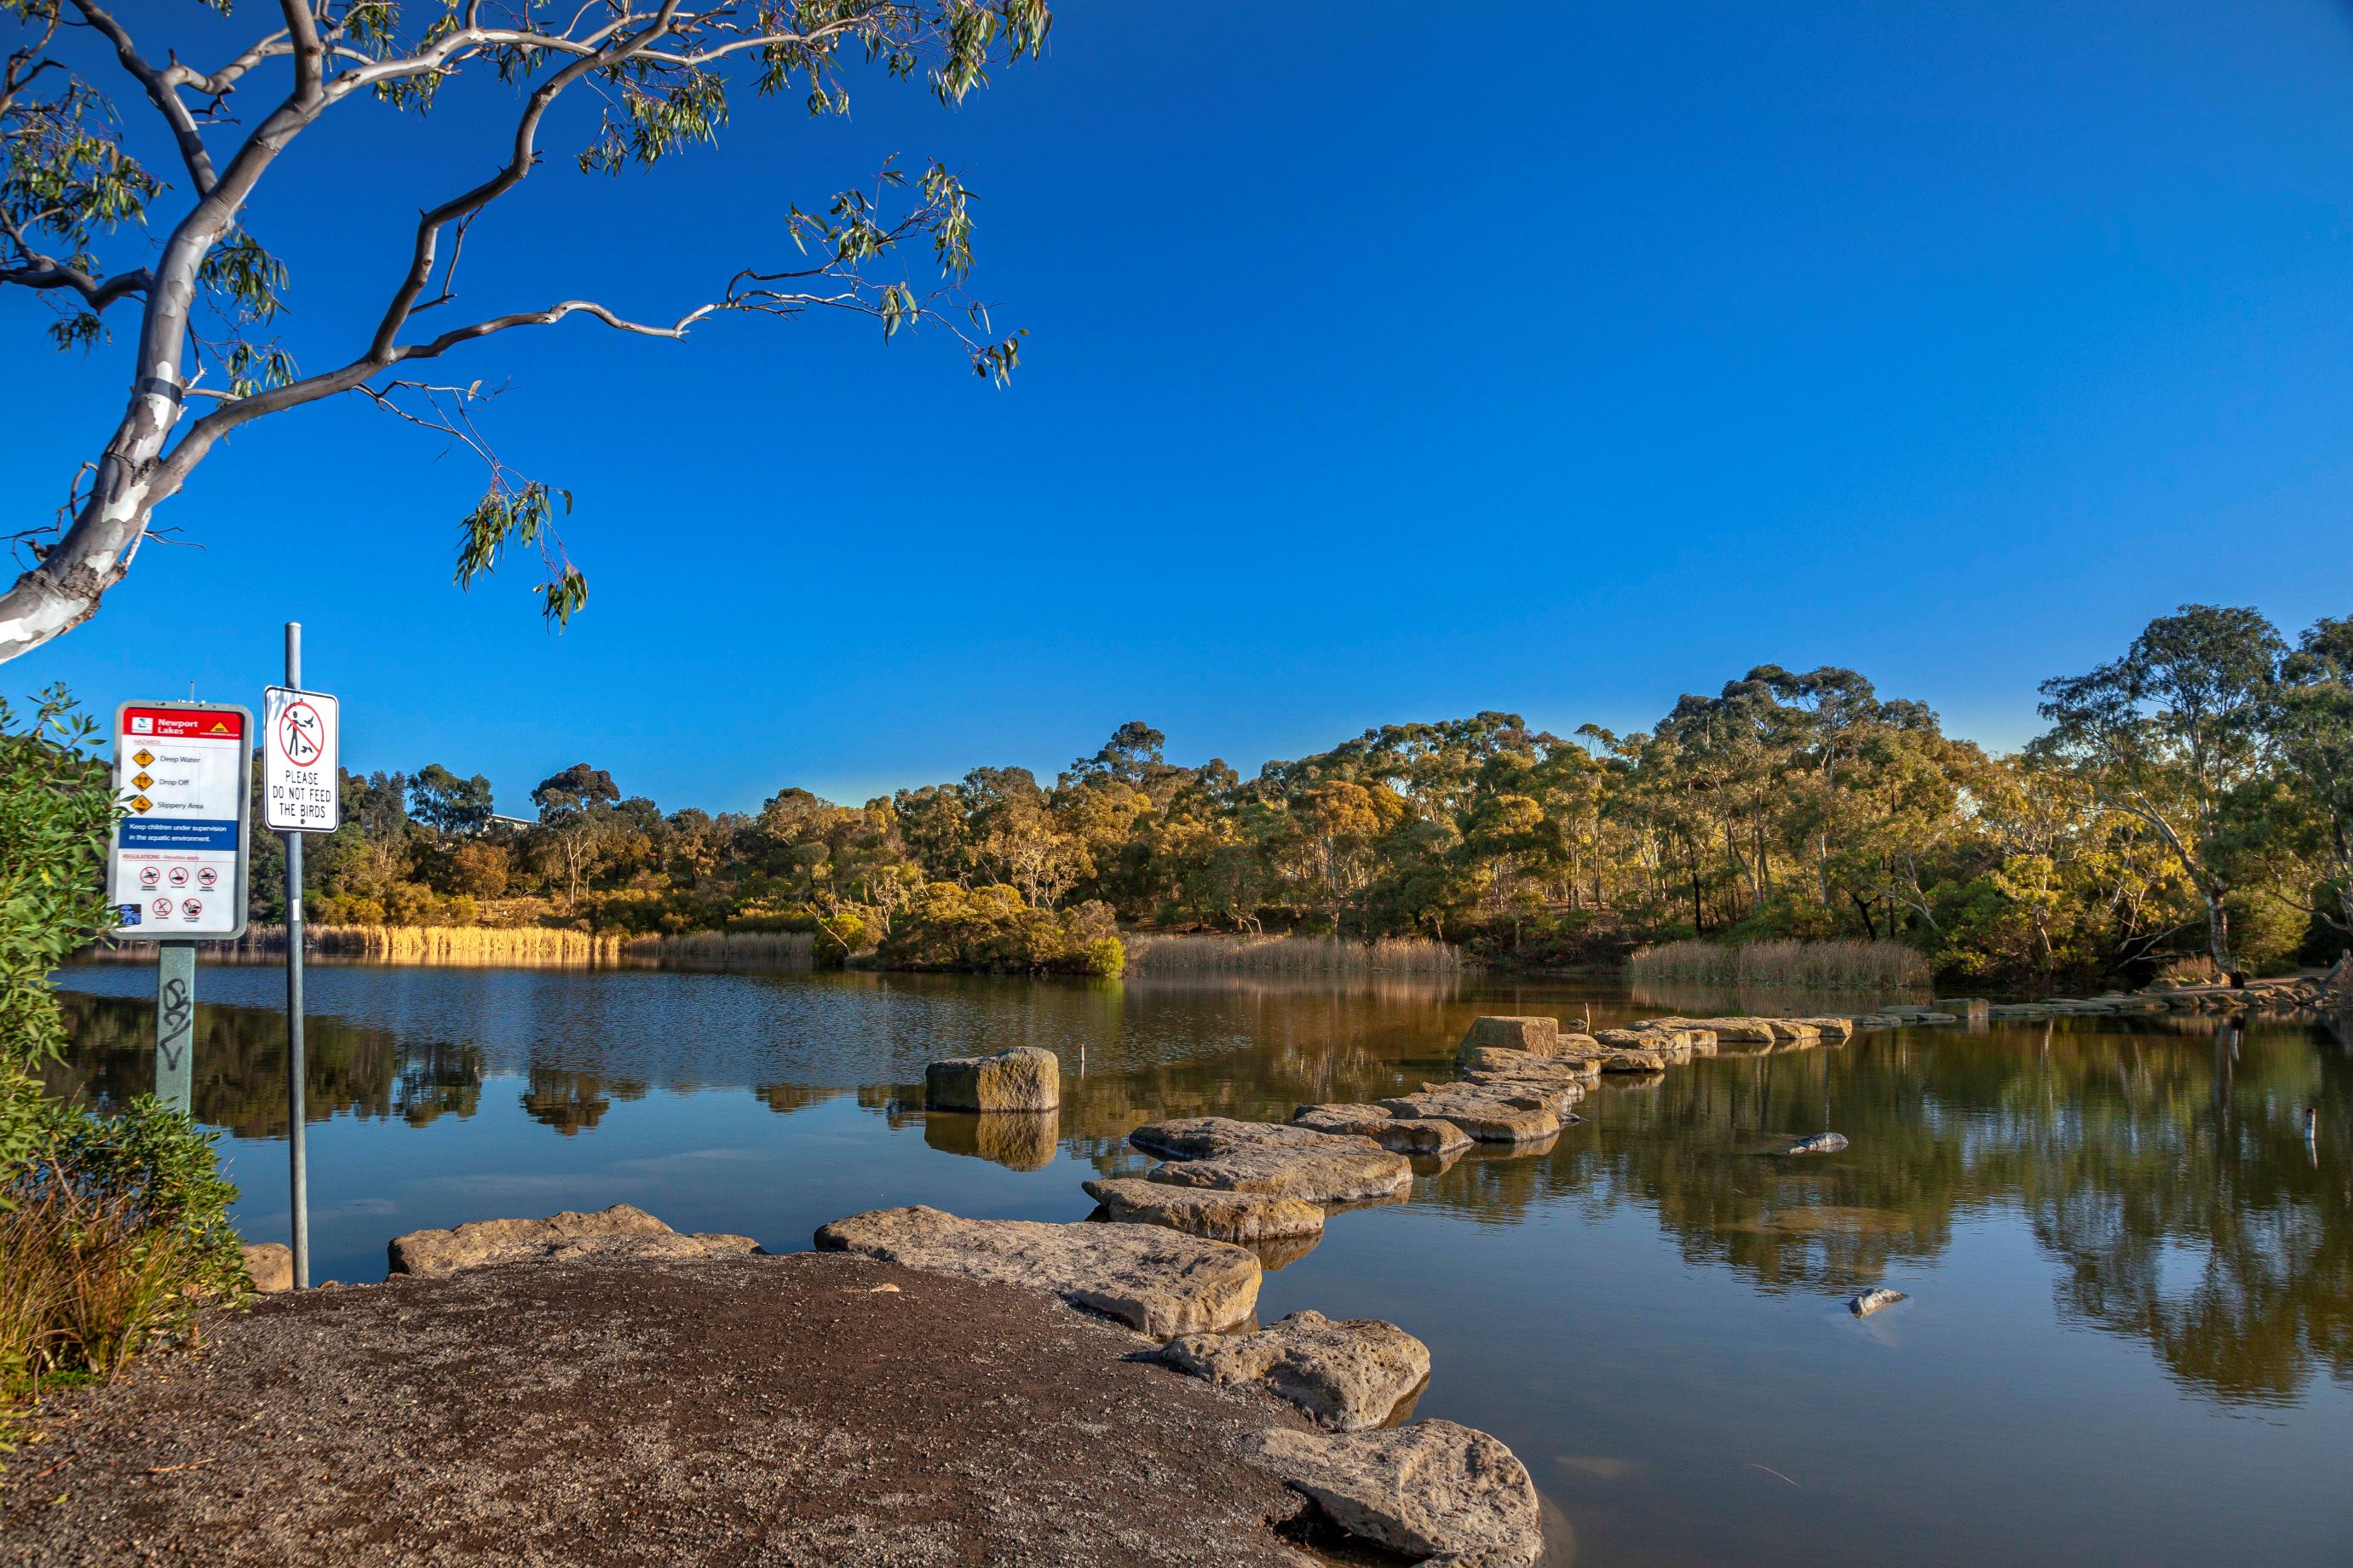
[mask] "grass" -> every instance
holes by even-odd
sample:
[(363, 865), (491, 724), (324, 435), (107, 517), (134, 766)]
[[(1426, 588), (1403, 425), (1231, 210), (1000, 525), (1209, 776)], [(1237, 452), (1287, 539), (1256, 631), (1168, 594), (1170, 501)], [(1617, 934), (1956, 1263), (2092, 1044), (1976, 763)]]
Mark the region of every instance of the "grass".
[(1458, 948), (1427, 938), (1388, 938), (1368, 943), (1333, 936), (1186, 934), (1158, 935), (1137, 933), (1127, 938), (1127, 974), (1147, 976), (1223, 974), (1341, 977), (1396, 974), (1455, 975), (1464, 967)]
[(1681, 984), (1732, 989), (1775, 987), (1809, 990), (1886, 992), (1928, 987), (1933, 975), (1926, 956), (1899, 943), (1882, 941), (1846, 940), (1820, 942), (1774, 940), (1736, 946), (1698, 941), (1675, 942), (1637, 951), (1629, 963), (1629, 981), (1638, 985)]

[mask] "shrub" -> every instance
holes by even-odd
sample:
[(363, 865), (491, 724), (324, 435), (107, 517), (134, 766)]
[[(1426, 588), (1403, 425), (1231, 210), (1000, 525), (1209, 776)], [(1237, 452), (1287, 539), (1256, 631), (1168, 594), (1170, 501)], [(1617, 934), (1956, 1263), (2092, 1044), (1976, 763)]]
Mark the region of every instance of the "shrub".
[(1087, 973), (1103, 978), (1118, 978), (1124, 972), (1126, 962), (1125, 949), (1119, 938), (1103, 937), (1088, 942), (1083, 952), (1083, 961)]
[(1115, 948), (1123, 966), (1124, 954), (1109, 905), (1092, 900), (1064, 910), (1033, 908), (1013, 888), (998, 885), (967, 889), (953, 883), (928, 884), (897, 917), (880, 951), (884, 964), (900, 969), (1024, 973), (1097, 973), (1093, 964), (1109, 962)]
[(40, 1115), (40, 1152), (7, 1183), (11, 1209), (0, 1220), (0, 1372), (14, 1387), (59, 1369), (109, 1374), (148, 1342), (182, 1332), (200, 1304), (240, 1300), (250, 1291), (239, 1239), (227, 1215), (237, 1190), (218, 1173), (213, 1135), (152, 1097), (139, 1097), (114, 1116), (100, 1116), (79, 1106), (50, 1101)]
[(37, 1152), (42, 1102), (37, 1070), (61, 1050), (64, 1029), (49, 975), (67, 957), (116, 923), (100, 888), (108, 839), (117, 809), (108, 768), (81, 751), (95, 736), (95, 727), (59, 686), (42, 694), (23, 721), (0, 700), (0, 1187)]

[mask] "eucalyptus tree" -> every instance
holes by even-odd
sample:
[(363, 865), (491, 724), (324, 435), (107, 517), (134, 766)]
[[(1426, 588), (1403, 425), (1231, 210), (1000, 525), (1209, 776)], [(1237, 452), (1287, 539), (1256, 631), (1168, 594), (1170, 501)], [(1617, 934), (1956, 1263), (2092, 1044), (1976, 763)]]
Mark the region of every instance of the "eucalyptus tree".
[(2336, 905), (2335, 911), (2316, 911), (2342, 932), (2353, 933), (2353, 617), (2321, 619), (2301, 635), (2298, 647), (2282, 660), (2267, 723), (2274, 751), (2290, 784), (2281, 793), (2289, 816)]
[(2233, 969), (2227, 899), (2233, 889), (2234, 814), (2240, 794), (2262, 775), (2263, 731), (2276, 665), (2285, 647), (2271, 623), (2255, 609), (2190, 605), (2149, 623), (2121, 658), (2084, 675), (2043, 681), (2041, 713), (2055, 726), (2044, 742), (2050, 752), (2076, 767), (2102, 800), (2145, 825), (2163, 841), (2202, 901), (2207, 918), (2209, 956), (2224, 973)]
[[(120, 14), (100, 0), (0, 0), (19, 35), (0, 61), (0, 288), (30, 290), (56, 310), (47, 333), (58, 347), (121, 353), (128, 391), (104, 446), (72, 471), (58, 522), (16, 535), (32, 563), (0, 597), (0, 661), (34, 648), (87, 620), (130, 568), (156, 516), (223, 439), (258, 420), (342, 395), (358, 396), (473, 451), (487, 466), (487, 489), (461, 524), (456, 574), (462, 584), (491, 570), (511, 545), (538, 552), (543, 614), (559, 625), (586, 603), (586, 579), (565, 553), (556, 522), (571, 494), (508, 467), (475, 424), (484, 381), (464, 370), (437, 384), (432, 363), (515, 331), (580, 319), (625, 333), (675, 341), (719, 316), (848, 312), (873, 319), (885, 335), (935, 323), (958, 338), (976, 373), (1002, 382), (1017, 364), (1019, 333), (999, 337), (963, 287), (972, 263), (969, 192), (945, 164), (885, 165), (869, 187), (843, 191), (779, 224), (777, 257), (756, 257), (659, 320), (636, 321), (596, 299), (542, 300), (468, 320), (457, 307), (466, 234), (540, 167), (550, 111), (568, 91), (602, 100), (602, 115), (572, 160), (583, 174), (619, 175), (719, 136), (733, 92), (802, 93), (812, 115), (847, 112), (852, 74), (918, 80), (950, 105), (987, 81), (990, 65), (1040, 54), (1051, 22), (1049, 0), (725, 0), (691, 10), (679, 0), (594, 0), (550, 10), (531, 0), (451, 0), (404, 9), (390, 0), (279, 0), (270, 24), (256, 29), (231, 19), (228, 0), (192, 0), (176, 18)], [(335, 279), (339, 292), (382, 289), (354, 341), (326, 368), (304, 370), (271, 331), (290, 288), (287, 269), (243, 217), (256, 195), (288, 186), (284, 156), (320, 123), (368, 112), (420, 114), (469, 79), (500, 86), (514, 100), (488, 173), (424, 209), (382, 279)], [(111, 106), (138, 100), (171, 164), (149, 163)], [(937, 277), (918, 283), (909, 253), (926, 247)]]

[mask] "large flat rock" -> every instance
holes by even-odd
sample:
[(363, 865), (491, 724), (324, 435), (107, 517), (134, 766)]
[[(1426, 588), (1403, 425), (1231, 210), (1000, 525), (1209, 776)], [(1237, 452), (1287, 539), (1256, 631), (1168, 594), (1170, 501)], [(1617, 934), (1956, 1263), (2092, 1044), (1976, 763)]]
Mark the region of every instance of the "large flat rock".
[(1250, 1145), (1212, 1157), (1166, 1161), (1147, 1172), (1148, 1181), (1186, 1188), (1206, 1188), (1298, 1198), (1319, 1204), (1366, 1203), (1403, 1196), (1410, 1188), (1413, 1173), (1407, 1157), (1384, 1149), (1368, 1139), (1330, 1139), (1341, 1147), (1324, 1149)]
[(543, 1219), (513, 1218), (471, 1222), (448, 1229), (421, 1229), (396, 1237), (388, 1245), (388, 1275), (434, 1275), (517, 1262), (564, 1261), (599, 1256), (646, 1258), (690, 1258), (755, 1253), (761, 1249), (751, 1237), (709, 1233), (691, 1235), (679, 1234), (658, 1217), (627, 1204), (593, 1213), (565, 1211)]
[(989, 1055), (944, 1059), (928, 1063), (925, 1072), (925, 1102), (928, 1109), (977, 1112), (1042, 1112), (1059, 1109), (1059, 1059), (1051, 1050), (1025, 1046)]
[(1245, 1457), (1305, 1495), (1341, 1530), (1421, 1562), (1423, 1568), (1529, 1568), (1544, 1552), (1540, 1501), (1527, 1470), (1507, 1447), (1489, 1435), (1444, 1420), (1428, 1420), (1396, 1429), (1331, 1434), (1270, 1429), (1246, 1446)]
[(1325, 1211), (1316, 1203), (1288, 1196), (1183, 1187), (1136, 1178), (1087, 1180), (1082, 1187), (1101, 1204), (1113, 1222), (1157, 1225), (1215, 1240), (1243, 1243), (1322, 1235)]
[(865, 1212), (832, 1222), (815, 1233), (818, 1249), (847, 1251), (925, 1271), (1041, 1289), (1164, 1341), (1179, 1333), (1221, 1331), (1245, 1321), (1255, 1308), (1261, 1271), (1258, 1258), (1240, 1246), (1192, 1237), (1160, 1226), (970, 1220), (923, 1205)]
[(1451, 1123), (1430, 1119), (1398, 1118), (1378, 1105), (1343, 1102), (1296, 1107), (1291, 1124), (1328, 1134), (1367, 1137), (1394, 1152), (1445, 1159), (1468, 1150), (1473, 1141)]
[(1301, 1408), (1321, 1426), (1343, 1432), (1381, 1426), (1429, 1378), (1431, 1359), (1426, 1344), (1396, 1325), (1380, 1320), (1335, 1320), (1304, 1310), (1255, 1333), (1179, 1336), (1162, 1351), (1160, 1360), (1178, 1370), (1221, 1384), (1257, 1384)]
[(1378, 1103), (1397, 1116), (1438, 1120), (1451, 1122), (1478, 1142), (1527, 1143), (1556, 1136), (1563, 1125), (1559, 1116), (1540, 1098), (1518, 1091), (1517, 1087), (1460, 1083), (1447, 1086), (1428, 1086), (1421, 1093), (1388, 1099)]
[(1148, 1180), (1173, 1185), (1294, 1197), (1322, 1204), (1373, 1202), (1403, 1195), (1411, 1186), (1410, 1163), (1370, 1138), (1326, 1133), (1302, 1127), (1208, 1117), (1166, 1121), (1135, 1129), (1129, 1140), (1137, 1148), (1166, 1157), (1148, 1173)]

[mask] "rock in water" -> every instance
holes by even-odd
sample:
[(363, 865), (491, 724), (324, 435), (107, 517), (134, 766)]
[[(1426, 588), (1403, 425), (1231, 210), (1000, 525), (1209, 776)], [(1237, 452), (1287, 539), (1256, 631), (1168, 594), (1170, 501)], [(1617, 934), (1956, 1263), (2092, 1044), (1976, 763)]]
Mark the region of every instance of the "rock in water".
[(1167, 1158), (1148, 1173), (1148, 1180), (1171, 1185), (1293, 1197), (1322, 1204), (1365, 1202), (1401, 1196), (1410, 1188), (1412, 1174), (1409, 1161), (1368, 1138), (1324, 1133), (1306, 1128), (1207, 1117), (1167, 1121), (1135, 1129), (1129, 1140), (1135, 1147)]
[(1558, 1114), (1548, 1107), (1545, 1097), (1517, 1092), (1517, 1086), (1461, 1083), (1428, 1089), (1414, 1095), (1392, 1098), (1379, 1103), (1397, 1116), (1449, 1121), (1477, 1142), (1514, 1144), (1537, 1142), (1557, 1135), (1562, 1124)]
[(1139, 1178), (1088, 1180), (1082, 1187), (1103, 1206), (1113, 1222), (1157, 1225), (1216, 1240), (1246, 1243), (1280, 1238), (1321, 1236), (1325, 1215), (1320, 1205), (1294, 1197), (1180, 1187)]
[(928, 1109), (973, 1111), (1048, 1111), (1059, 1108), (1059, 1061), (1053, 1051), (1029, 1046), (990, 1055), (944, 1059), (929, 1063), (925, 1070), (925, 1102)]
[(1539, 1499), (1526, 1469), (1504, 1444), (1487, 1434), (1435, 1418), (1396, 1429), (1328, 1435), (1283, 1429), (1266, 1430), (1247, 1445), (1243, 1457), (1307, 1496), (1340, 1530), (1424, 1563), (1424, 1568), (1530, 1568), (1544, 1553)]
[(1395, 1152), (1447, 1159), (1468, 1150), (1474, 1141), (1451, 1123), (1427, 1119), (1396, 1117), (1380, 1106), (1353, 1102), (1295, 1107), (1291, 1124), (1324, 1133), (1366, 1137)]
[(1474, 1018), (1458, 1045), (1458, 1062), (1472, 1051), (1486, 1047), (1504, 1047), (1543, 1057), (1557, 1054), (1561, 1031), (1557, 1020), (1552, 1017), (1490, 1016)]
[(578, 1258), (619, 1256), (660, 1258), (758, 1253), (760, 1247), (750, 1237), (712, 1233), (683, 1236), (649, 1213), (618, 1203), (597, 1213), (563, 1212), (543, 1219), (500, 1219), (468, 1223), (448, 1230), (417, 1230), (395, 1238), (388, 1246), (388, 1275), (440, 1275), (470, 1268), (527, 1261), (562, 1261)]
[(262, 1294), (284, 1292), (292, 1289), (292, 1266), (290, 1247), (285, 1244), (269, 1243), (247, 1245), (243, 1248), (244, 1263), (254, 1289)]
[(1321, 1426), (1341, 1432), (1378, 1426), (1427, 1380), (1431, 1364), (1427, 1346), (1398, 1326), (1380, 1320), (1333, 1321), (1314, 1310), (1303, 1310), (1255, 1334), (1180, 1336), (1164, 1349), (1159, 1359), (1176, 1369), (1221, 1384), (1258, 1383), (1303, 1410)]
[(1845, 1150), (1849, 1146), (1847, 1138), (1832, 1131), (1797, 1140), (1785, 1152), (1791, 1155), (1803, 1155), (1821, 1153), (1832, 1153)]
[(1858, 1317), (1866, 1316), (1881, 1309), (1907, 1299), (1907, 1294), (1882, 1287), (1873, 1289), (1852, 1299), (1849, 1303), (1851, 1310)]
[(1255, 1308), (1261, 1271), (1258, 1258), (1240, 1246), (1190, 1237), (1159, 1226), (968, 1220), (923, 1205), (866, 1212), (832, 1222), (815, 1233), (818, 1249), (849, 1251), (923, 1271), (1015, 1285), (1056, 1294), (1071, 1304), (1109, 1316), (1156, 1339), (1227, 1329), (1246, 1320)]

